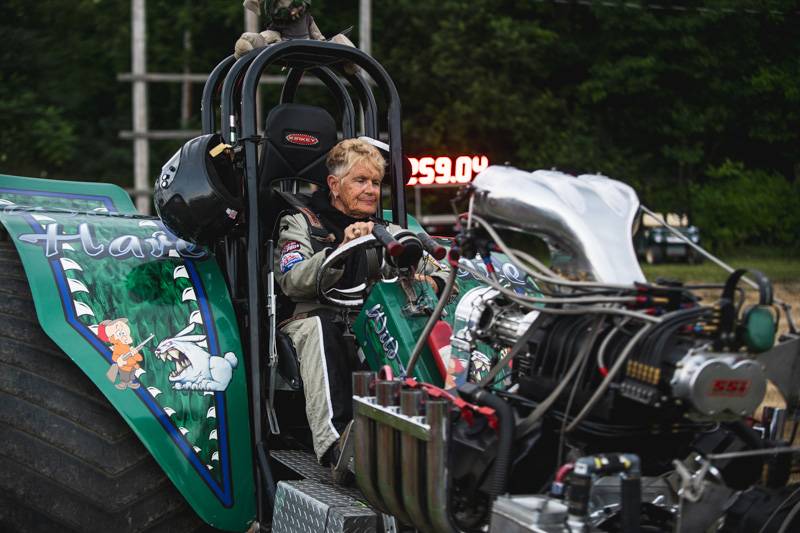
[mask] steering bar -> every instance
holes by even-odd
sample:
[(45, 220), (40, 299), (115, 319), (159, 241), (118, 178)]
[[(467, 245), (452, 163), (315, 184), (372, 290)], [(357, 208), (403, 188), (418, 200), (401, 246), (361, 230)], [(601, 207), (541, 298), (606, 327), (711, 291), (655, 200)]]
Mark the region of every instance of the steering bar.
[(375, 223), (373, 227), (372, 234), (386, 249), (387, 253), (392, 257), (396, 257), (404, 253), (405, 249), (405, 246), (396, 240), (392, 236), (382, 224)]
[(424, 232), (418, 232), (416, 235), (421, 242), (426, 251), (437, 260), (442, 260), (447, 253), (447, 249), (436, 242), (429, 235)]

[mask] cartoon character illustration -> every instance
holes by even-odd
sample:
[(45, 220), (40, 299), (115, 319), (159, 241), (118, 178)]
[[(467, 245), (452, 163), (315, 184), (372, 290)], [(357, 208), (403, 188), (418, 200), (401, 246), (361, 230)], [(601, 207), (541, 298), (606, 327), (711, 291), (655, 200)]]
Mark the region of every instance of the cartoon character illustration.
[(172, 337), (162, 340), (155, 349), (155, 355), (165, 362), (169, 361), (174, 363), (175, 369), (171, 371), (168, 377), (175, 390), (196, 390), (218, 392), (225, 391), (232, 377), (233, 370), (239, 362), (233, 352), (227, 352), (223, 357), (213, 356), (201, 345), (206, 339), (206, 335), (188, 334), (194, 329), (195, 323), (189, 326)]
[[(446, 362), (447, 375), (445, 379), (444, 389), (449, 390), (455, 389), (459, 385), (465, 382), (465, 367), (464, 362), (457, 357), (453, 356), (449, 356)], [(448, 352), (450, 347), (448, 345)]]
[(476, 350), (472, 352), (470, 374), (470, 379), (473, 381), (478, 382), (482, 380), (485, 375), (491, 368), (491, 362), (488, 356), (483, 353)]
[(133, 372), (139, 367), (143, 357), (139, 351), (153, 336), (153, 334), (135, 348), (131, 348), (132, 339), (130, 327), (127, 318), (118, 318), (111, 320), (104, 320), (99, 325), (97, 335), (103, 342), (111, 343), (113, 363), (106, 374), (108, 378), (113, 384), (119, 376), (119, 382), (114, 386), (118, 389), (123, 390), (127, 388), (138, 389), (140, 386)]

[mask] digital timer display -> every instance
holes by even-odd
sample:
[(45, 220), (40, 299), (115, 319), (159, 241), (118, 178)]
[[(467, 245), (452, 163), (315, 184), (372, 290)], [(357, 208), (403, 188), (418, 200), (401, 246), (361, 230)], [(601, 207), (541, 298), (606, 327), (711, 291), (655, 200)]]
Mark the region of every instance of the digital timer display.
[(464, 155), (453, 158), (447, 156), (431, 157), (433, 156), (413, 157), (408, 158), (411, 165), (411, 174), (406, 186), (435, 186), (460, 185), (470, 183), (475, 175), (487, 168), (489, 164), (488, 158), (484, 155), (478, 155), (472, 156)]

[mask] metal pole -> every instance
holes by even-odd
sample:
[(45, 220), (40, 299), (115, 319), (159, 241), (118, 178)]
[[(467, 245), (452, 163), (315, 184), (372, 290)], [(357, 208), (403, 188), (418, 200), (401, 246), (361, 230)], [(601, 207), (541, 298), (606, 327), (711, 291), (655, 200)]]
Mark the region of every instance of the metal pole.
[(244, 31), (248, 32), (259, 33), (259, 14), (244, 8)]
[[(136, 195), (136, 207), (142, 214), (150, 214), (150, 203), (149, 196), (141, 193), (149, 190), (149, 139), (145, 136), (134, 137), (134, 188)], [(137, 75), (146, 75), (146, 0), (132, 0), (132, 74)], [(147, 85), (145, 81), (133, 81), (133, 128), (134, 134), (146, 134), (148, 130), (148, 116)]]
[(360, 0), (359, 11), (359, 48), (367, 54), (371, 56), (371, 0)]
[(183, 64), (184, 62), (183, 72), (185, 76), (182, 82), (181, 99), (181, 129), (189, 129), (189, 121), (191, 117), (192, 101), (192, 85), (189, 78), (190, 70), (190, 59), (192, 50), (191, 33), (191, 29), (185, 29), (183, 35), (183, 49), (184, 53)]

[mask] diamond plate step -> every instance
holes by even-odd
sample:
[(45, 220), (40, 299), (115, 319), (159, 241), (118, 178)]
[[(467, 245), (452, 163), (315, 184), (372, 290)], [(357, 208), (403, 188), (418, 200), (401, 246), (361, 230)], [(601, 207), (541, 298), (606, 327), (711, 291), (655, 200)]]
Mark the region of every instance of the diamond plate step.
[(275, 450), (270, 452), (272, 458), (295, 472), (305, 479), (329, 483), (332, 483), (332, 477), (329, 469), (320, 465), (317, 461), (313, 453), (306, 452), (298, 450)]
[(376, 513), (367, 506), (347, 495), (340, 492), (337, 487), (311, 480), (283, 481), (278, 483), (272, 527), (273, 533), (373, 533), (377, 531), (378, 519)]
[(270, 452), (271, 458), (279, 462), (293, 471), (304, 479), (318, 482), (331, 486), (339, 493), (344, 494), (366, 504), (366, 500), (361, 492), (356, 487), (348, 487), (334, 484), (331, 474), (330, 469), (322, 466), (318, 463), (314, 454), (298, 450), (274, 450)]

